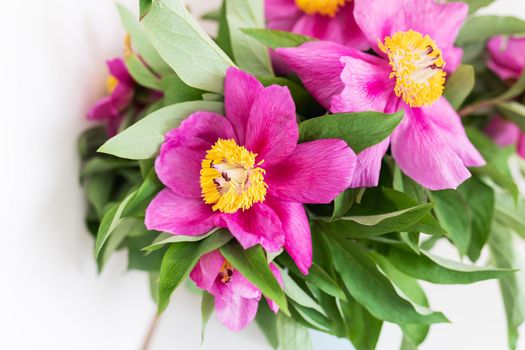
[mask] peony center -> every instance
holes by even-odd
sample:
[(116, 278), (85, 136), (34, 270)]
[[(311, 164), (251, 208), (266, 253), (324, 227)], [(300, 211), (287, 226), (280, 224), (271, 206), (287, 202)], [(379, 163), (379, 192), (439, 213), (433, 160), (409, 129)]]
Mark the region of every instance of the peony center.
[(200, 179), (200, 185), (204, 202), (213, 205), (212, 210), (227, 213), (234, 213), (240, 209), (245, 210), (249, 209), (255, 203), (263, 202), (265, 198), (268, 186), (264, 181), (265, 170), (259, 167), (262, 163), (255, 164), (256, 154), (252, 153), (242, 146), (238, 146), (233, 139), (219, 139), (207, 153), (201, 164)]
[(420, 107), (433, 104), (443, 93), (446, 74), (443, 69), (445, 65), (441, 51), (433, 40), (427, 35), (423, 36), (421, 33), (411, 30), (404, 32), (396, 32), (394, 35), (385, 37), (384, 42), (379, 42), (379, 48), (388, 55), (389, 61), (392, 71), (390, 78), (396, 78), (395, 92), (397, 96), (402, 98), (410, 107)]
[(221, 282), (225, 283), (229, 283), (231, 278), (233, 274), (233, 268), (230, 263), (226, 260), (225, 260), (219, 272), (219, 275), (221, 279)]
[(108, 94), (112, 94), (116, 88), (119, 82), (117, 78), (112, 75), (109, 75), (106, 80), (106, 87)]
[(296, 5), (305, 13), (309, 15), (319, 14), (325, 16), (334, 17), (337, 13), (345, 4), (348, 0), (295, 0)]

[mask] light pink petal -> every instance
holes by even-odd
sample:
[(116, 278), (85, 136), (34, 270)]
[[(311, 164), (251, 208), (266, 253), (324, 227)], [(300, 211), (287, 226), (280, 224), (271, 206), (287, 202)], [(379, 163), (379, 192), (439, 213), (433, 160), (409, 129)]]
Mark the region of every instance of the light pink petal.
[[(270, 262), (269, 266), (271, 270), (281, 287), (283, 287), (283, 282), (281, 274), (279, 270), (275, 264), (271, 263)], [(270, 308), (276, 315), (279, 309), (279, 308), (278, 304), (274, 301), (268, 298), (266, 298), (266, 300)]]
[(520, 134), (520, 129), (515, 124), (504, 119), (499, 116), (495, 116), (497, 117), (492, 118), (485, 130), (487, 134), (491, 137), (496, 144), (503, 147), (511, 145), (516, 144), (519, 138)]
[(489, 40), (487, 47), (489, 52), (490, 58), (487, 64), (489, 68), (503, 80), (512, 79), (516, 79), (519, 77), (525, 66), (525, 37), (514, 37), (496, 36)]
[(191, 198), (201, 198), (201, 190), (199, 180), (202, 160), (206, 157), (206, 153), (219, 138), (236, 138), (231, 124), (226, 118), (217, 114), (208, 112), (198, 112), (193, 114), (181, 123), (179, 127), (170, 131), (166, 136), (166, 140), (161, 147), (160, 153), (155, 162), (155, 169), (158, 176), (162, 183), (169, 187), (172, 191), (180, 196)]
[(258, 299), (261, 297), (261, 291), (254, 285), (245, 278), (239, 271), (235, 270), (232, 275), (230, 279), (229, 284), (231, 288), (233, 293), (242, 296), (243, 298)]
[(226, 72), (225, 85), (225, 102), (226, 116), (233, 124), (237, 133), (239, 142), (243, 145), (246, 131), (246, 127), (252, 106), (256, 98), (263, 88), (263, 85), (251, 75), (234, 67), (229, 67)]
[(271, 29), (290, 31), (295, 23), (302, 13), (295, 3), (295, 0), (265, 0), (265, 15), (267, 23), (267, 27)]
[(217, 317), (220, 321), (220, 322), (231, 330), (236, 332), (241, 330), (251, 323), (256, 316), (259, 300), (251, 298), (246, 298), (234, 293), (227, 293), (225, 294), (215, 296), (215, 309)]
[(321, 104), (328, 110), (333, 96), (341, 92), (344, 87), (340, 77), (343, 67), (340, 61), (340, 57), (351, 55), (357, 51), (334, 42), (313, 41), (315, 42), (308, 42), (296, 48), (282, 48), (275, 50), (292, 68), (298, 75), (305, 86), (309, 91), (317, 100)]
[(525, 133), (521, 133), (520, 137), (518, 141), (517, 150), (518, 155), (524, 159), (525, 159)]
[(152, 201), (146, 209), (145, 218), (145, 224), (148, 230), (153, 230), (171, 233), (177, 235), (200, 235), (206, 233), (214, 227), (214, 221), (216, 214), (212, 211), (210, 206), (205, 204), (201, 199), (186, 198), (178, 195), (167, 188), (161, 191)]
[(282, 224), (285, 237), (284, 248), (294, 261), (301, 272), (306, 275), (312, 263), (312, 244), (310, 226), (303, 204), (283, 201), (273, 198), (267, 198), (266, 202), (277, 214)]
[(245, 211), (240, 210), (233, 214), (226, 214), (220, 215), (233, 235), (245, 249), (252, 247), (259, 244), (268, 251), (274, 252), (279, 250), (283, 246), (285, 239), (281, 223), (278, 216), (273, 209), (264, 203), (256, 203), (249, 209)]
[(295, 111), (295, 105), (288, 88), (275, 85), (273, 85), (260, 91), (256, 99), (253, 104), (247, 126), (246, 136), (244, 145), (248, 150), (257, 154), (257, 162), (264, 161), (264, 165), (267, 166), (283, 160), (293, 152), (297, 144), (299, 134)]
[(373, 187), (378, 185), (382, 161), (383, 158), (390, 144), (390, 136), (387, 139), (376, 145), (370, 147), (360, 152), (357, 156), (357, 163), (353, 178), (351, 183), (350, 188)]
[(456, 152), (448, 137), (441, 132), (430, 120), (426, 118), (422, 109), (408, 109), (405, 118), (392, 135), (392, 154), (396, 162), (404, 173), (423, 186), (432, 190), (455, 189), (464, 181), (469, 178), (470, 174), (460, 157)]
[(222, 267), (225, 260), (217, 250), (210, 253), (203, 255), (200, 259), (197, 264), (190, 273), (190, 277), (195, 283), (198, 287), (204, 290), (210, 290), (212, 286), (215, 282)]
[(310, 142), (299, 144), (293, 154), (284, 161), (274, 166), (267, 168), (267, 173), (265, 179), (269, 187), (268, 192), (271, 195), (286, 201), (302, 203), (329, 203), (338, 195), (348, 187), (352, 179), (356, 164), (356, 157), (354, 152), (348, 147), (344, 141), (336, 139), (323, 139)]
[(459, 66), (461, 63), (463, 56), (463, 49), (455, 47), (449, 47), (447, 48), (443, 48), (442, 51), (444, 59), (446, 63), (445, 68), (444, 67), (445, 72), (450, 74), (454, 72)]
[(370, 111), (385, 112), (390, 101), (398, 100), (394, 93), (395, 80), (389, 78), (391, 69), (387, 62), (378, 58), (370, 56), (367, 62), (361, 58), (350, 56), (341, 57), (341, 62), (344, 68), (341, 74), (341, 79), (344, 84), (344, 88), (341, 93), (334, 96), (330, 109), (332, 113), (353, 112)]

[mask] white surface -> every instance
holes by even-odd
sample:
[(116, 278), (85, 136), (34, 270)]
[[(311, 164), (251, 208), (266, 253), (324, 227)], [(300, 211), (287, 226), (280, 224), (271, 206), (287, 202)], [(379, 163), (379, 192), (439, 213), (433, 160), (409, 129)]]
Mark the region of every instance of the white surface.
[[(3, 49), (0, 59), (3, 75), (1, 87), (2, 105), (8, 104), (1, 114), (4, 125), (0, 139), (2, 150), (7, 149), (7, 180), (4, 167), (1, 173), (4, 192), (2, 204), (3, 242), (0, 264), (4, 283), (0, 289), (0, 349), (98, 349), (139, 349), (154, 310), (148, 291), (146, 276), (137, 272), (125, 273), (125, 255), (115, 256), (101, 276), (97, 276), (92, 256), (93, 242), (83, 226), (83, 199), (77, 180), (78, 162), (75, 147), (76, 136), (86, 125), (82, 117), (88, 107), (102, 94), (106, 75), (104, 59), (119, 55), (123, 33), (113, 4), (110, 0), (39, 0), (10, 1), (2, 0), (1, 27)], [(454, 323), (434, 326), (423, 350), (460, 349), (495, 350), (506, 348), (505, 322), (497, 284), (491, 281), (468, 286), (425, 286), (433, 307), (445, 312)], [(162, 320), (153, 344), (154, 350), (175, 349), (191, 350), (200, 348), (200, 299), (181, 288), (174, 296), (172, 304)], [(254, 325), (239, 334), (230, 333), (212, 318), (203, 349), (270, 349)], [(525, 4), (520, 0), (501, 0), (489, 10), (507, 14), (525, 15)], [(379, 350), (398, 349), (400, 334), (396, 326), (387, 325), (380, 340)], [(347, 342), (320, 335), (314, 338), (316, 349), (349, 349)], [(192, 2), (192, 9), (213, 8), (218, 0), (201, 0)], [(134, 8), (135, 0), (122, 1)]]

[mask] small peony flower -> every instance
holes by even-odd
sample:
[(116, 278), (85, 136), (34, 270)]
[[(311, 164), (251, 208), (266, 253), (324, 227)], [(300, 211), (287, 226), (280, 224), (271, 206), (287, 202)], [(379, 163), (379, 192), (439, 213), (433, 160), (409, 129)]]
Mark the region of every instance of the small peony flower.
[(294, 260), (301, 271), (306, 274), (311, 263), (312, 253), (310, 229), (303, 203), (329, 203), (350, 184), (355, 166), (355, 153), (341, 140), (327, 139), (297, 144), (299, 135), (294, 103), (288, 88), (274, 85), (266, 88), (252, 76), (235, 68), (229, 68), (226, 73), (225, 86), (225, 101), (226, 117), (211, 112), (198, 112), (191, 115), (177, 128), (168, 133), (154, 165), (159, 178), (167, 187), (156, 196), (147, 208), (145, 222), (148, 229), (184, 235), (201, 235), (217, 226), (226, 227), (245, 249), (259, 244), (268, 251), (274, 252), (284, 248)]
[(272, 29), (288, 31), (298, 34), (310, 36), (319, 39), (332, 41), (359, 49), (368, 49), (369, 45), (354, 19), (354, 5), (352, 0), (265, 0), (265, 7), (267, 26)]
[[(209, 292), (215, 299), (215, 311), (218, 318), (225, 326), (234, 331), (238, 331), (242, 329), (252, 322), (256, 315), (259, 302), (262, 294), (260, 290), (250, 282), (239, 272), (232, 267), (227, 260), (226, 261), (219, 251), (214, 251), (201, 257), (201, 258), (190, 274), (190, 277), (198, 287)], [(279, 283), (283, 285), (281, 274), (274, 264), (270, 263), (270, 268)], [(273, 312), (277, 313), (279, 308), (274, 301), (267, 299), (268, 305)]]
[(120, 58), (115, 58), (106, 62), (110, 73), (106, 82), (108, 95), (98, 100), (88, 113), (88, 119), (98, 121), (103, 121), (107, 123), (108, 127), (108, 132), (110, 136), (115, 135), (122, 120), (122, 112), (132, 103), (135, 84), (125, 65), (124, 61)]
[(471, 175), (466, 166), (480, 166), (484, 164), (484, 160), (468, 139), (458, 115), (442, 95), (447, 72), (454, 71), (461, 61), (462, 51), (452, 46), (469, 9), (465, 3), (452, 3), (438, 4), (431, 0), (355, 0), (354, 17), (377, 55), (368, 54), (331, 42), (308, 42), (299, 47), (276, 50), (297, 73), (305, 85), (321, 104), (334, 113), (372, 111), (391, 113), (400, 110), (405, 110), (405, 117), (392, 136), (380, 143), (365, 150), (358, 155), (358, 163), (351, 187), (370, 187), (378, 184), (382, 158), (390, 145), (393, 157), (403, 172), (422, 185), (433, 190), (455, 188)]
[(522, 72), (525, 66), (525, 37), (515, 37), (497, 36), (490, 39), (488, 43), (488, 49), (490, 57), (487, 63), (488, 67), (503, 80), (518, 79)]
[(520, 128), (513, 123), (504, 119), (499, 116), (497, 116), (490, 121), (485, 130), (488, 135), (493, 139), (496, 144), (502, 147), (513, 145), (517, 145), (517, 152), (519, 156), (525, 159), (525, 133), (522, 132)]

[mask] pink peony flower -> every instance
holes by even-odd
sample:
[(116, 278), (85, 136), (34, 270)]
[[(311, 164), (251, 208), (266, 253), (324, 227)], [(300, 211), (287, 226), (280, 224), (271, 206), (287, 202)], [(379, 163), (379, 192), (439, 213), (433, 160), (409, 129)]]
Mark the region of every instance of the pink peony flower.
[(514, 79), (518, 79), (522, 72), (525, 66), (525, 37), (513, 37), (497, 36), (490, 39), (488, 43), (488, 49), (490, 57), (487, 63), (488, 67), (503, 80)]
[(120, 58), (106, 61), (110, 74), (107, 79), (107, 87), (108, 95), (98, 100), (88, 113), (88, 119), (98, 121), (103, 121), (107, 123), (108, 127), (108, 133), (112, 136), (116, 134), (122, 119), (121, 112), (127, 108), (133, 100), (135, 84), (125, 65), (124, 61)]
[(267, 24), (268, 28), (293, 32), (293, 33), (310, 36), (319, 39), (332, 41), (359, 49), (368, 49), (369, 45), (357, 24), (354, 18), (354, 5), (352, 0), (265, 0), (265, 9)]
[(517, 145), (517, 151), (518, 155), (525, 159), (525, 133), (522, 132), (521, 129), (512, 122), (506, 120), (499, 116), (497, 116), (490, 121), (485, 130), (488, 135), (493, 139), (496, 144), (502, 147), (513, 145)]
[(155, 168), (160, 180), (167, 186), (152, 201), (146, 211), (145, 223), (149, 229), (185, 235), (200, 235), (217, 226), (226, 227), (245, 249), (260, 244), (268, 251), (276, 252), (283, 246), (294, 260), (301, 271), (306, 274), (311, 263), (312, 253), (310, 229), (303, 203), (328, 203), (349, 186), (354, 172), (356, 156), (343, 140), (327, 139), (298, 144), (298, 128), (293, 100), (287, 88), (275, 85), (265, 88), (252, 76), (235, 68), (229, 68), (226, 73), (225, 86), (225, 101), (226, 117), (211, 112), (198, 112), (191, 115), (177, 128), (168, 133), (155, 164)]
[(391, 113), (400, 110), (405, 110), (405, 118), (390, 137), (379, 144), (366, 149), (358, 155), (358, 162), (351, 187), (364, 187), (377, 186), (382, 159), (390, 144), (393, 157), (403, 172), (422, 185), (433, 190), (455, 188), (471, 175), (466, 166), (480, 166), (484, 164), (484, 160), (468, 139), (458, 115), (442, 95), (446, 75), (445, 71), (454, 71), (461, 61), (462, 51), (452, 46), (468, 11), (467, 5), (463, 3), (452, 3), (438, 4), (431, 0), (355, 0), (354, 15), (358, 24), (378, 56), (365, 53), (331, 42), (310, 42), (298, 47), (277, 50), (297, 73), (305, 85), (321, 104), (334, 113), (372, 111)]
[[(230, 265), (218, 251), (214, 251), (201, 257), (201, 258), (191, 273), (190, 277), (198, 287), (209, 292), (215, 299), (215, 309), (217, 317), (225, 326), (234, 331), (238, 331), (250, 324), (256, 315), (259, 301), (261, 298), (261, 291)], [(283, 285), (281, 274), (274, 264), (270, 263), (270, 268), (279, 283)], [(274, 301), (267, 299), (268, 305), (273, 312), (277, 313), (279, 308)]]

